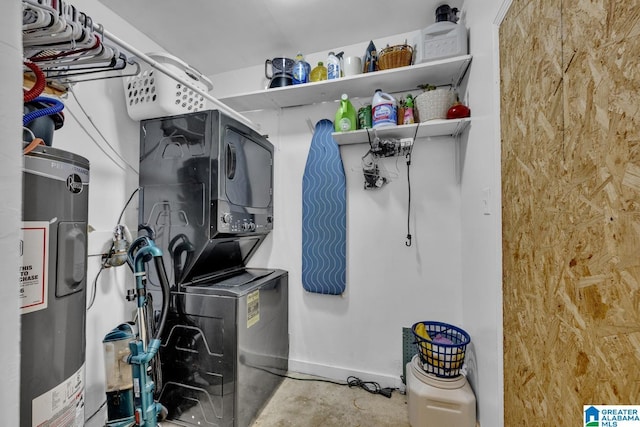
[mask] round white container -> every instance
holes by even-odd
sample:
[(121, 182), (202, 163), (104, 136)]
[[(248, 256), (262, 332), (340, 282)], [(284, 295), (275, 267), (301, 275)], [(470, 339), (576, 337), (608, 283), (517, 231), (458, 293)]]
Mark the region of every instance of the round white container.
[(476, 427), (476, 398), (464, 375), (453, 378), (440, 378), (423, 370), (419, 356), (415, 355), (406, 367), (409, 422), (412, 427), (439, 427), (444, 426), (467, 427)]
[(350, 76), (357, 75), (362, 73), (362, 62), (360, 57), (356, 56), (349, 56), (344, 59), (344, 76)]

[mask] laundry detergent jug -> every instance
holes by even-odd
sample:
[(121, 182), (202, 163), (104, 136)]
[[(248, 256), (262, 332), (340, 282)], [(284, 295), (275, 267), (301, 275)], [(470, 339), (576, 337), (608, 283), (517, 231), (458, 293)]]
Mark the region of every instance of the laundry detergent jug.
[(352, 131), (356, 130), (357, 126), (357, 114), (355, 109), (349, 99), (347, 94), (342, 94), (339, 107), (335, 115), (334, 128), (336, 132), (341, 132)]
[(294, 64), (292, 73), (293, 79), (293, 85), (308, 83), (309, 81), (311, 71), (310, 64), (304, 60), (304, 56), (299, 52), (296, 56)]
[(397, 112), (396, 101), (394, 97), (384, 92), (380, 89), (376, 89), (375, 93), (372, 100), (372, 127), (375, 128), (390, 126), (397, 126)]

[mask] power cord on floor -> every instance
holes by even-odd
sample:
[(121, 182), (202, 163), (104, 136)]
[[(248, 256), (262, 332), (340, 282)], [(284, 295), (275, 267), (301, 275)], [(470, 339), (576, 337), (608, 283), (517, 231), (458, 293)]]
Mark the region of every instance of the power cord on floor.
[(343, 386), (355, 387), (359, 387), (372, 394), (379, 394), (390, 399), (392, 396), (392, 392), (399, 389), (390, 387), (383, 388), (376, 382), (368, 381), (364, 381), (354, 376), (349, 376), (346, 383), (339, 382), (331, 380), (319, 378), (304, 378), (294, 377), (289, 375), (279, 374), (266, 370), (264, 370), (275, 375), (294, 380), (305, 381), (310, 381), (325, 382)]
[(353, 387), (359, 387), (365, 390), (370, 393), (375, 394), (380, 394), (388, 398), (391, 398), (392, 392), (397, 389), (391, 387), (381, 388), (377, 382), (367, 381), (363, 381), (358, 378), (350, 375), (347, 379), (347, 384), (350, 388)]
[(382, 388), (377, 382), (367, 381), (363, 381), (357, 377), (353, 376), (349, 376), (346, 383), (331, 380), (322, 378), (304, 378), (296, 377), (285, 374), (281, 374), (259, 366), (249, 365), (253, 368), (261, 370), (276, 376), (299, 381), (309, 381), (324, 382), (342, 386), (359, 387), (372, 394), (378, 394), (391, 399), (393, 390), (398, 390), (398, 388), (388, 387)]

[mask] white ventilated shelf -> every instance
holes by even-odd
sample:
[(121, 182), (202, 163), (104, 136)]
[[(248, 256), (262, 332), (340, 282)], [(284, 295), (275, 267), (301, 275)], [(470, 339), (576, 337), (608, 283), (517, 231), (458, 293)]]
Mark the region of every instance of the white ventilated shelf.
[(334, 80), (330, 80), (263, 90), (219, 98), (219, 100), (235, 110), (241, 112), (306, 105), (323, 102), (333, 102), (339, 100), (342, 93), (347, 93), (350, 98), (371, 97), (375, 89), (379, 88), (388, 93), (393, 93), (418, 90), (418, 85), (429, 84), (437, 86), (450, 85), (458, 86), (467, 70), (472, 59), (471, 55), (463, 55), (409, 66), (346, 77)]
[(470, 118), (461, 118), (463, 119), (440, 120), (432, 120), (417, 124), (401, 125), (393, 127), (384, 127), (376, 129), (367, 129), (345, 132), (335, 132), (331, 135), (338, 145), (343, 145), (363, 143), (367, 143), (377, 135), (380, 139), (389, 138), (394, 138), (398, 139), (405, 138), (417, 138), (441, 136), (456, 136), (463, 132), (470, 122)]

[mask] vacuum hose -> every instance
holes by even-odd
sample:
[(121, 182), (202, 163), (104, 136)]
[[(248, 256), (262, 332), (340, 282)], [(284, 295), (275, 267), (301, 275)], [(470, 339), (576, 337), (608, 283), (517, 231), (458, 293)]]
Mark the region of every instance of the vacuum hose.
[[(149, 299), (146, 288), (146, 280), (145, 263), (153, 259), (160, 281), (163, 299), (158, 328), (155, 333), (153, 339), (148, 341), (152, 348), (154, 339), (159, 342), (167, 319), (169, 309), (170, 287), (162, 257), (162, 251), (158, 248), (150, 237), (146, 236), (141, 236), (131, 243), (127, 252), (127, 262), (131, 266), (135, 276), (138, 312), (139, 318), (146, 319), (144, 312), (149, 301)], [(142, 319), (139, 326), (141, 339), (146, 343), (148, 339), (146, 332), (145, 321)]]
[(23, 126), (25, 126), (32, 121), (40, 117), (51, 115), (58, 113), (64, 109), (64, 104), (56, 99), (52, 98), (44, 97), (38, 97), (33, 100), (33, 102), (40, 102), (50, 104), (54, 104), (50, 107), (33, 111), (23, 116)]
[(153, 257), (158, 276), (160, 281), (163, 301), (162, 302), (162, 307), (158, 326), (155, 335), (152, 339), (160, 340), (167, 318), (169, 309), (170, 287), (162, 256)]

